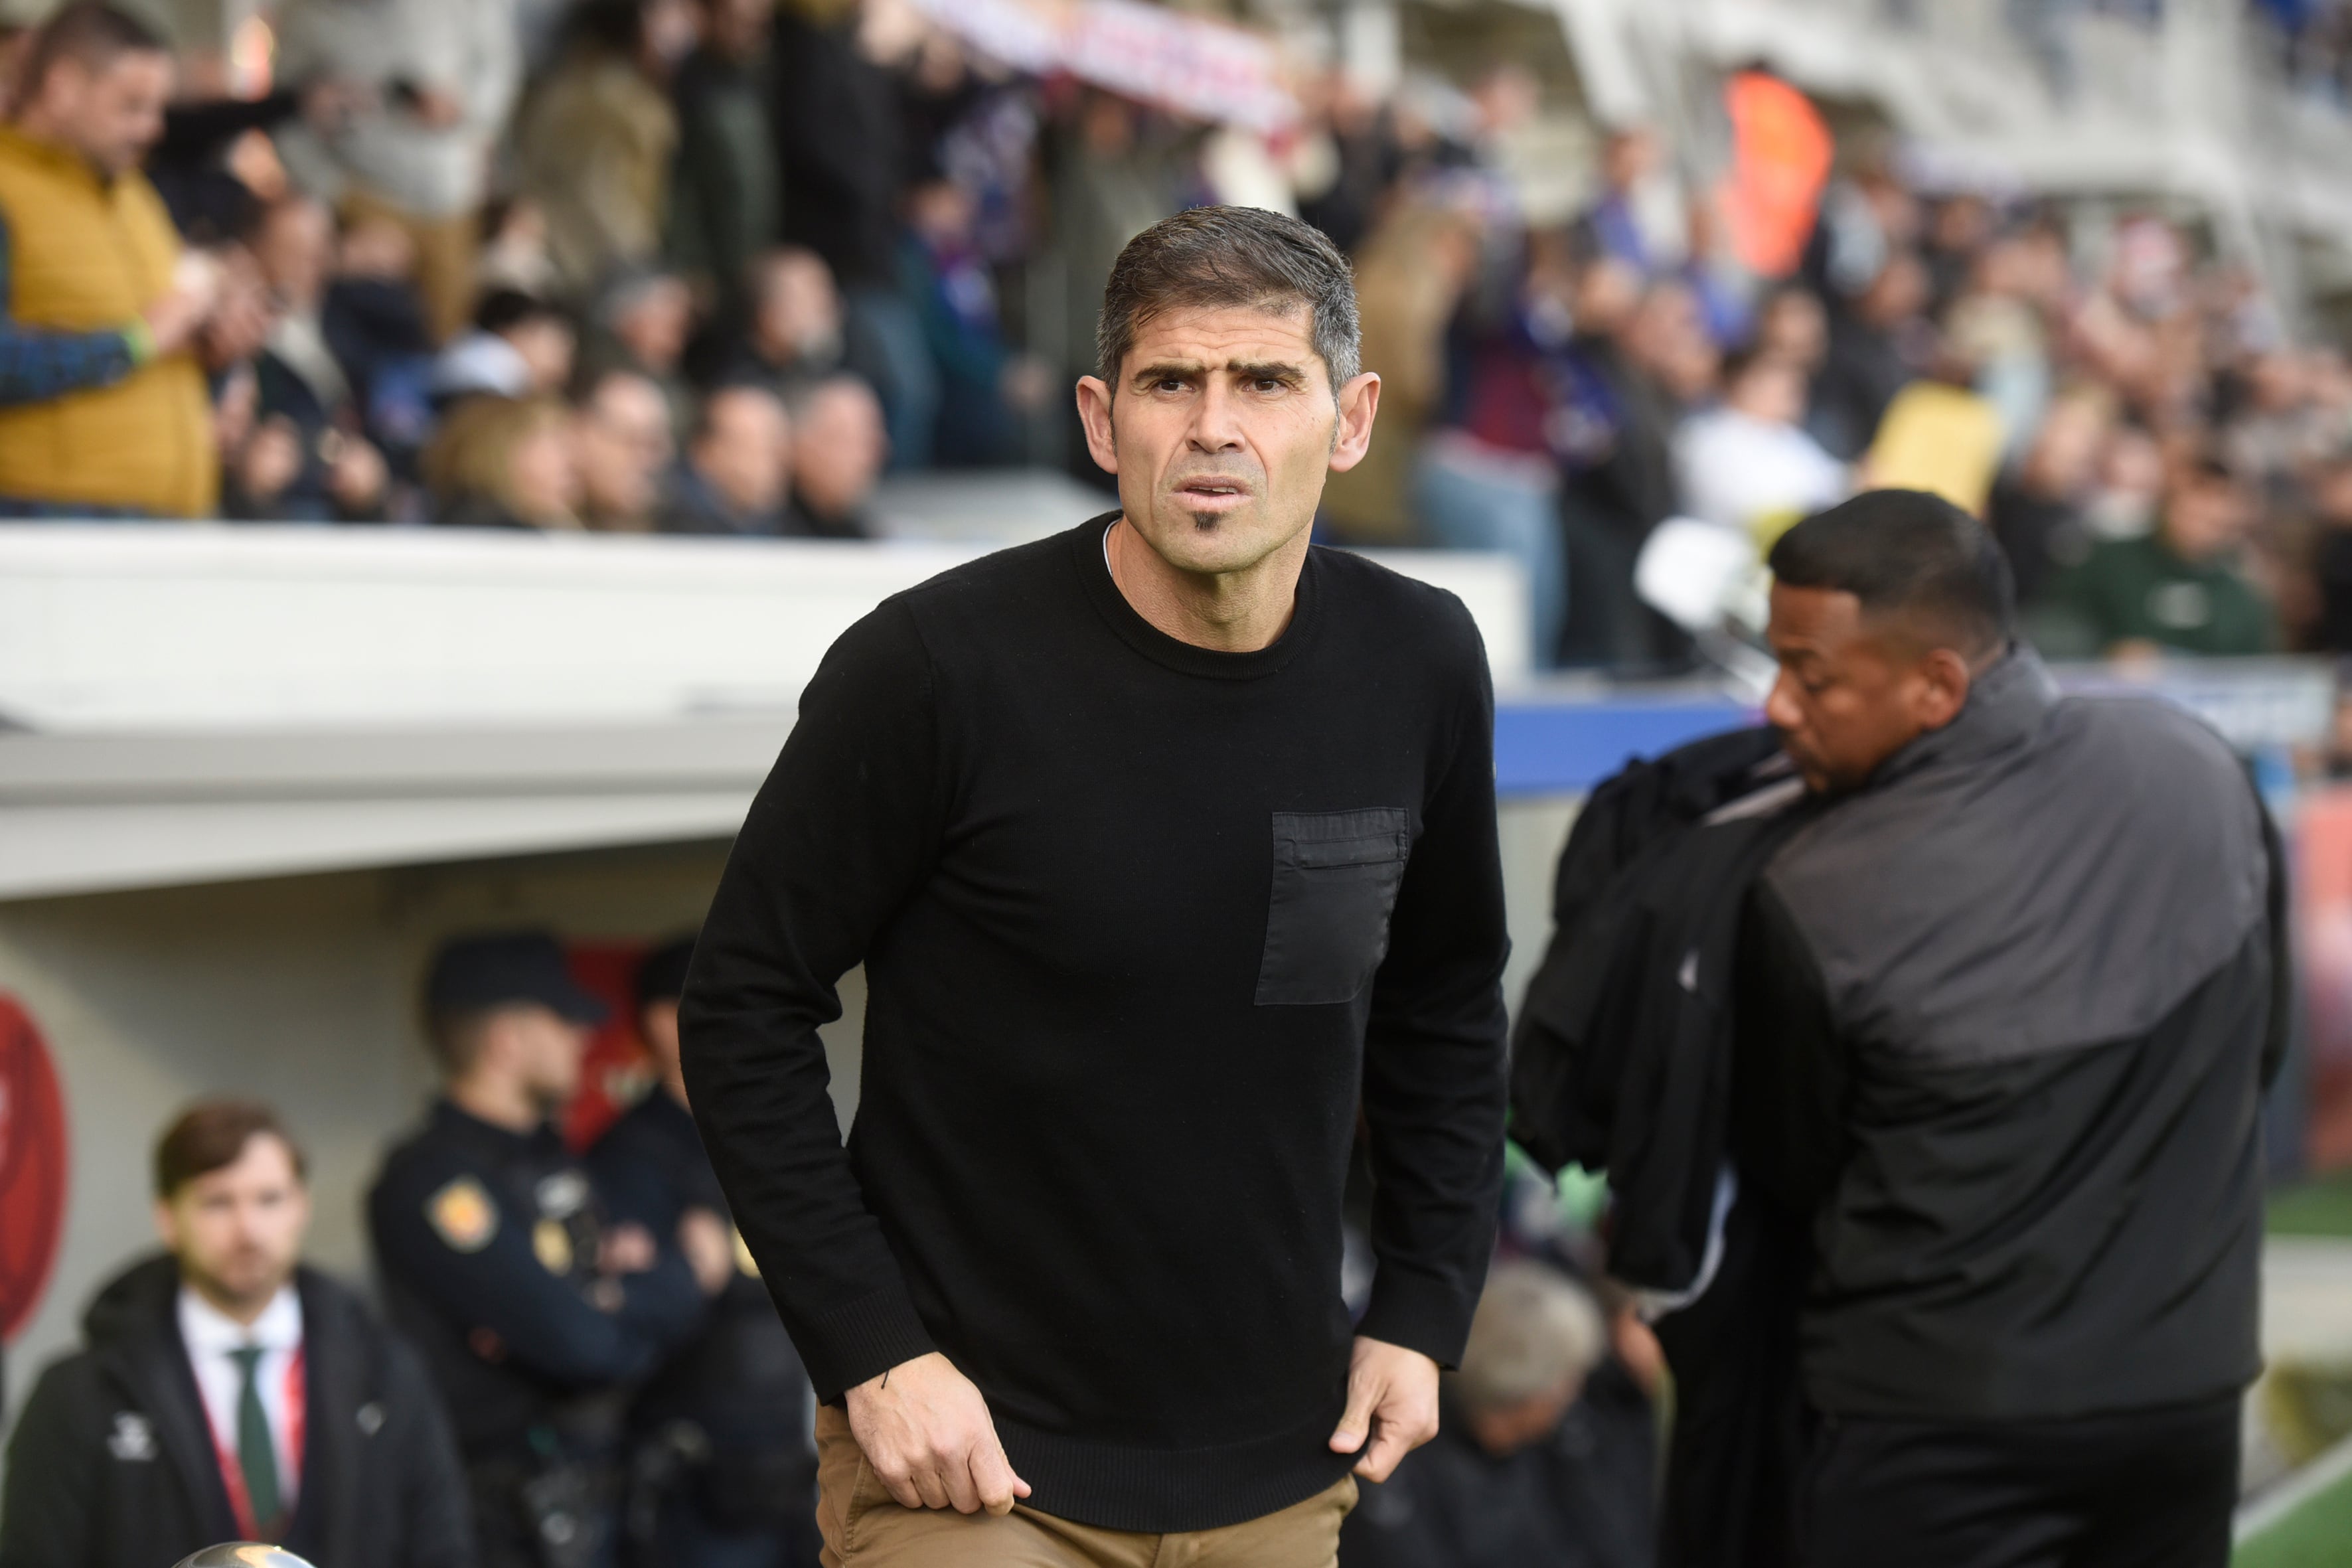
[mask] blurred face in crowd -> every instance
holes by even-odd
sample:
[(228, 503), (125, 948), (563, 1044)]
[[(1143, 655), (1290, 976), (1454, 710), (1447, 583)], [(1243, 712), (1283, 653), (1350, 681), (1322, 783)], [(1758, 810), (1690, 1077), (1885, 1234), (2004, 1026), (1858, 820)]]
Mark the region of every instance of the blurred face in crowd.
[(208, 1302), (242, 1319), (258, 1310), (290, 1279), (310, 1223), (311, 1204), (289, 1148), (275, 1133), (258, 1132), (249, 1138), (233, 1163), (183, 1183), (169, 1197), (157, 1201), (154, 1215), (158, 1235), (177, 1260), (183, 1279)]
[(553, 314), (535, 315), (515, 324), (502, 334), (521, 356), (530, 373), (530, 391), (541, 396), (558, 394), (570, 380), (576, 353), (576, 336), (571, 325)]
[(1543, 1393), (1508, 1404), (1469, 1413), (1466, 1423), (1475, 1442), (1490, 1456), (1501, 1459), (1552, 1436), (1581, 1393), (1583, 1378), (1571, 1374)]
[(612, 320), (613, 333), (641, 366), (655, 374), (667, 374), (675, 370), (681, 360), (692, 326), (692, 295), (683, 279), (665, 275), (648, 281), (635, 292)]
[(1950, 723), (1965, 704), (1970, 682), (1970, 662), (1922, 629), (1864, 615), (1860, 599), (1849, 592), (1773, 584), (1767, 639), (1780, 666), (1765, 715), (1782, 732), (1787, 752), (1810, 787), (1819, 794), (1860, 788), (1884, 762), (1920, 735)]
[(1571, 317), (1578, 331), (1594, 334), (1612, 334), (1627, 324), (1643, 300), (1643, 279), (1638, 270), (1619, 258), (1599, 257), (1586, 263), (1577, 273), (1570, 301)]
[(1802, 418), (1806, 406), (1807, 388), (1805, 377), (1791, 364), (1760, 356), (1748, 363), (1724, 389), (1728, 405), (1754, 419), (1770, 424), (1793, 426)]
[(69, 148), (106, 177), (116, 177), (136, 169), (160, 137), (174, 79), (171, 56), (158, 50), (130, 50), (99, 62), (66, 56), (51, 65), (17, 115), (28, 135)]
[(2033, 493), (2054, 498), (2073, 498), (2083, 494), (2094, 482), (2108, 435), (2108, 417), (2105, 405), (2095, 398), (2062, 397), (2053, 404), (2029, 453), (2022, 478)]
[(1930, 281), (1925, 267), (1916, 256), (1906, 251), (1895, 253), (1856, 301), (1857, 311), (1869, 324), (1883, 328), (1896, 326), (1918, 315), (1928, 300)]
[(2243, 489), (2230, 479), (2195, 470), (2178, 481), (2166, 501), (2162, 535), (2170, 549), (2186, 562), (2200, 563), (2228, 552), (2241, 542), (2252, 521), (2252, 507)]
[(1821, 300), (1807, 289), (1790, 288), (1774, 293), (1764, 307), (1755, 330), (1758, 353), (1780, 360), (1809, 373), (1818, 367), (1825, 356), (1827, 346), (1827, 316)]
[(766, 44), (774, 10), (772, 0), (705, 0), (702, 26), (705, 44), (715, 53), (732, 60), (742, 61), (754, 58)]
[(543, 417), (534, 416), (517, 432), (505, 458), (505, 502), (520, 520), (535, 524), (561, 523), (572, 518), (581, 501), (579, 476), (567, 423), (557, 415)]
[(253, 241), (253, 251), (266, 282), (278, 300), (296, 310), (314, 307), (323, 295), (335, 248), (334, 221), (324, 205), (299, 195), (277, 203), (266, 214)]
[(874, 394), (861, 382), (841, 377), (824, 384), (811, 395), (793, 428), (793, 481), (795, 493), (811, 510), (824, 516), (844, 516), (858, 510), (869, 500), (887, 457), (887, 440), (881, 407)]
[(1092, 457), (1104, 470), (1117, 476), (1125, 517), (1166, 563), (1181, 572), (1213, 575), (1245, 571), (1299, 538), (1312, 523), (1328, 473), (1354, 468), (1368, 450), (1378, 400), (1379, 377), (1365, 372), (1335, 390), (1311, 339), (1311, 312), (1303, 300), (1285, 311), (1236, 306), (1171, 308), (1141, 322), (1123, 360), (1115, 389), (1092, 375), (1080, 380), (1077, 396)]
[(660, 476), (674, 456), (668, 405), (657, 386), (642, 376), (615, 374), (600, 379), (576, 419), (574, 446), (583, 506), (591, 518), (604, 521), (636, 522), (650, 519), (658, 494)]
[(337, 263), (339, 273), (349, 278), (402, 281), (412, 278), (416, 266), (415, 243), (405, 227), (387, 216), (361, 216), (343, 235)]
[(590, 1031), (542, 1005), (528, 1004), (499, 1007), (484, 1020), (474, 1072), (496, 1075), (511, 1082), (544, 1113), (552, 1114), (578, 1092)]
[(758, 264), (753, 333), (756, 350), (772, 364), (828, 362), (838, 353), (842, 330), (840, 301), (828, 267), (812, 252), (792, 248), (772, 253)]
[(695, 468), (719, 496), (740, 513), (753, 515), (771, 512), (782, 503), (790, 476), (790, 424), (782, 404), (770, 393), (756, 387), (731, 387), (713, 394), (706, 405), (703, 429), (690, 454)]

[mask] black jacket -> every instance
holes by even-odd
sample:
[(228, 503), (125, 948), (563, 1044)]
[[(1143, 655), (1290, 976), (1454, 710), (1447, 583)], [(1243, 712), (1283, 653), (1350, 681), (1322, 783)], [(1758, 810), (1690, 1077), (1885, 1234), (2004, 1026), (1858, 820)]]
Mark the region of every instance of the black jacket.
[[(101, 1290), (84, 1318), (86, 1347), (50, 1364), (28, 1399), (9, 1446), (5, 1509), (0, 1509), (0, 1563), (6, 1568), (157, 1568), (239, 1534), (177, 1322), (178, 1268), (168, 1257), (137, 1264)], [(305, 1439), (299, 1489), (285, 1547), (330, 1568), (465, 1568), (476, 1560), (466, 1492), (449, 1429), (415, 1355), (341, 1286), (305, 1268), (296, 1276), (304, 1321)]]
[(2258, 1100), (2286, 1041), (2284, 877), (2260, 797), (2221, 739), (2182, 710), (2148, 700), (2060, 698), (2034, 656), (2021, 652), (1984, 675), (1955, 722), (1914, 742), (1781, 847), (1759, 886), (1743, 1002), (1755, 1009), (1756, 1083), (1780, 1086), (1779, 1144), (1743, 1162), (1814, 1223), (1801, 1354), (1808, 1400), (1831, 1415), (1936, 1420), (2054, 1420), (2225, 1397), (2254, 1375), (2261, 1215)]
[(1808, 811), (1773, 731), (1749, 728), (1693, 742), (1654, 761), (1634, 763), (1596, 790), (1580, 815), (1556, 874), (1553, 941), (1519, 1010), (1512, 1062), (1512, 1136), (1533, 1158), (1552, 1168), (1576, 1163), (1610, 1178), (1609, 1272), (1620, 1281), (1651, 1290), (1679, 1293), (1698, 1284), (1707, 1251), (1719, 1172), (1729, 1155), (1735, 1011), (1731, 996), (1743, 889)]

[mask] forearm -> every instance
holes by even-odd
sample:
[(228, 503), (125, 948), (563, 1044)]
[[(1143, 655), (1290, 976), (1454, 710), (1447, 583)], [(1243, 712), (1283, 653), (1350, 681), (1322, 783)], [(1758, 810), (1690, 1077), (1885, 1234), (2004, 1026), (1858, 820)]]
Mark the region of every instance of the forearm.
[(80, 391), (110, 386), (124, 379), (145, 359), (152, 342), (142, 323), (128, 323), (122, 328), (84, 332), (61, 332), (28, 328), (13, 321), (0, 320), (0, 408), (53, 401)]
[(818, 1027), (840, 1015), (836, 985), (924, 878), (936, 853), (943, 808), (928, 662), (905, 610), (887, 604), (837, 642), (803, 697), (799, 721), (746, 819), (699, 937), (680, 1014), (682, 1057), (691, 1104), (732, 1213), (821, 1395), (829, 1397), (931, 1347), (880, 1225), (868, 1209), (838, 1131)]

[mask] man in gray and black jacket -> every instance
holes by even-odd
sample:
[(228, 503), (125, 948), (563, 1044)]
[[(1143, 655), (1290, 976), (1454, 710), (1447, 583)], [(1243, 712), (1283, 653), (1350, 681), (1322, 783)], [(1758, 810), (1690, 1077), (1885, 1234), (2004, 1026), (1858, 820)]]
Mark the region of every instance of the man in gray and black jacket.
[(1811, 1227), (1799, 1361), (1812, 1422), (1801, 1514), (1812, 1565), (2222, 1564), (2228, 1557), (2242, 1390), (2254, 1374), (2261, 1191), (2257, 1102), (2284, 1044), (2283, 879), (2262, 802), (2223, 742), (2190, 716), (2154, 700), (2060, 698), (2039, 659), (2011, 644), (2010, 571), (1986, 531), (1937, 499), (1881, 490), (1803, 521), (1775, 546), (1770, 637), (1782, 669), (1767, 710), (1811, 790), (1832, 804), (1780, 849), (1753, 889), (1742, 930), (1734, 1146), (1747, 1188)]

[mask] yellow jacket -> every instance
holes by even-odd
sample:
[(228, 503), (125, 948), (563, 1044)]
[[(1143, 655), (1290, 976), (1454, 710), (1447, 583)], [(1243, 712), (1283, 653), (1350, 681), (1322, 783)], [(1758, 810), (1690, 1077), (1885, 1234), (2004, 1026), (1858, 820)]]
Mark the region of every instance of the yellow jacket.
[[(135, 173), (107, 181), (77, 154), (0, 124), (0, 211), (8, 233), (6, 315), (22, 327), (76, 332), (124, 329), (169, 288), (181, 247), (166, 210), (148, 180)], [(182, 353), (138, 363), (120, 383), (75, 392), (51, 401), (0, 408), (0, 498), (181, 517), (208, 516), (216, 510), (218, 478), (205, 377), (192, 355)]]

